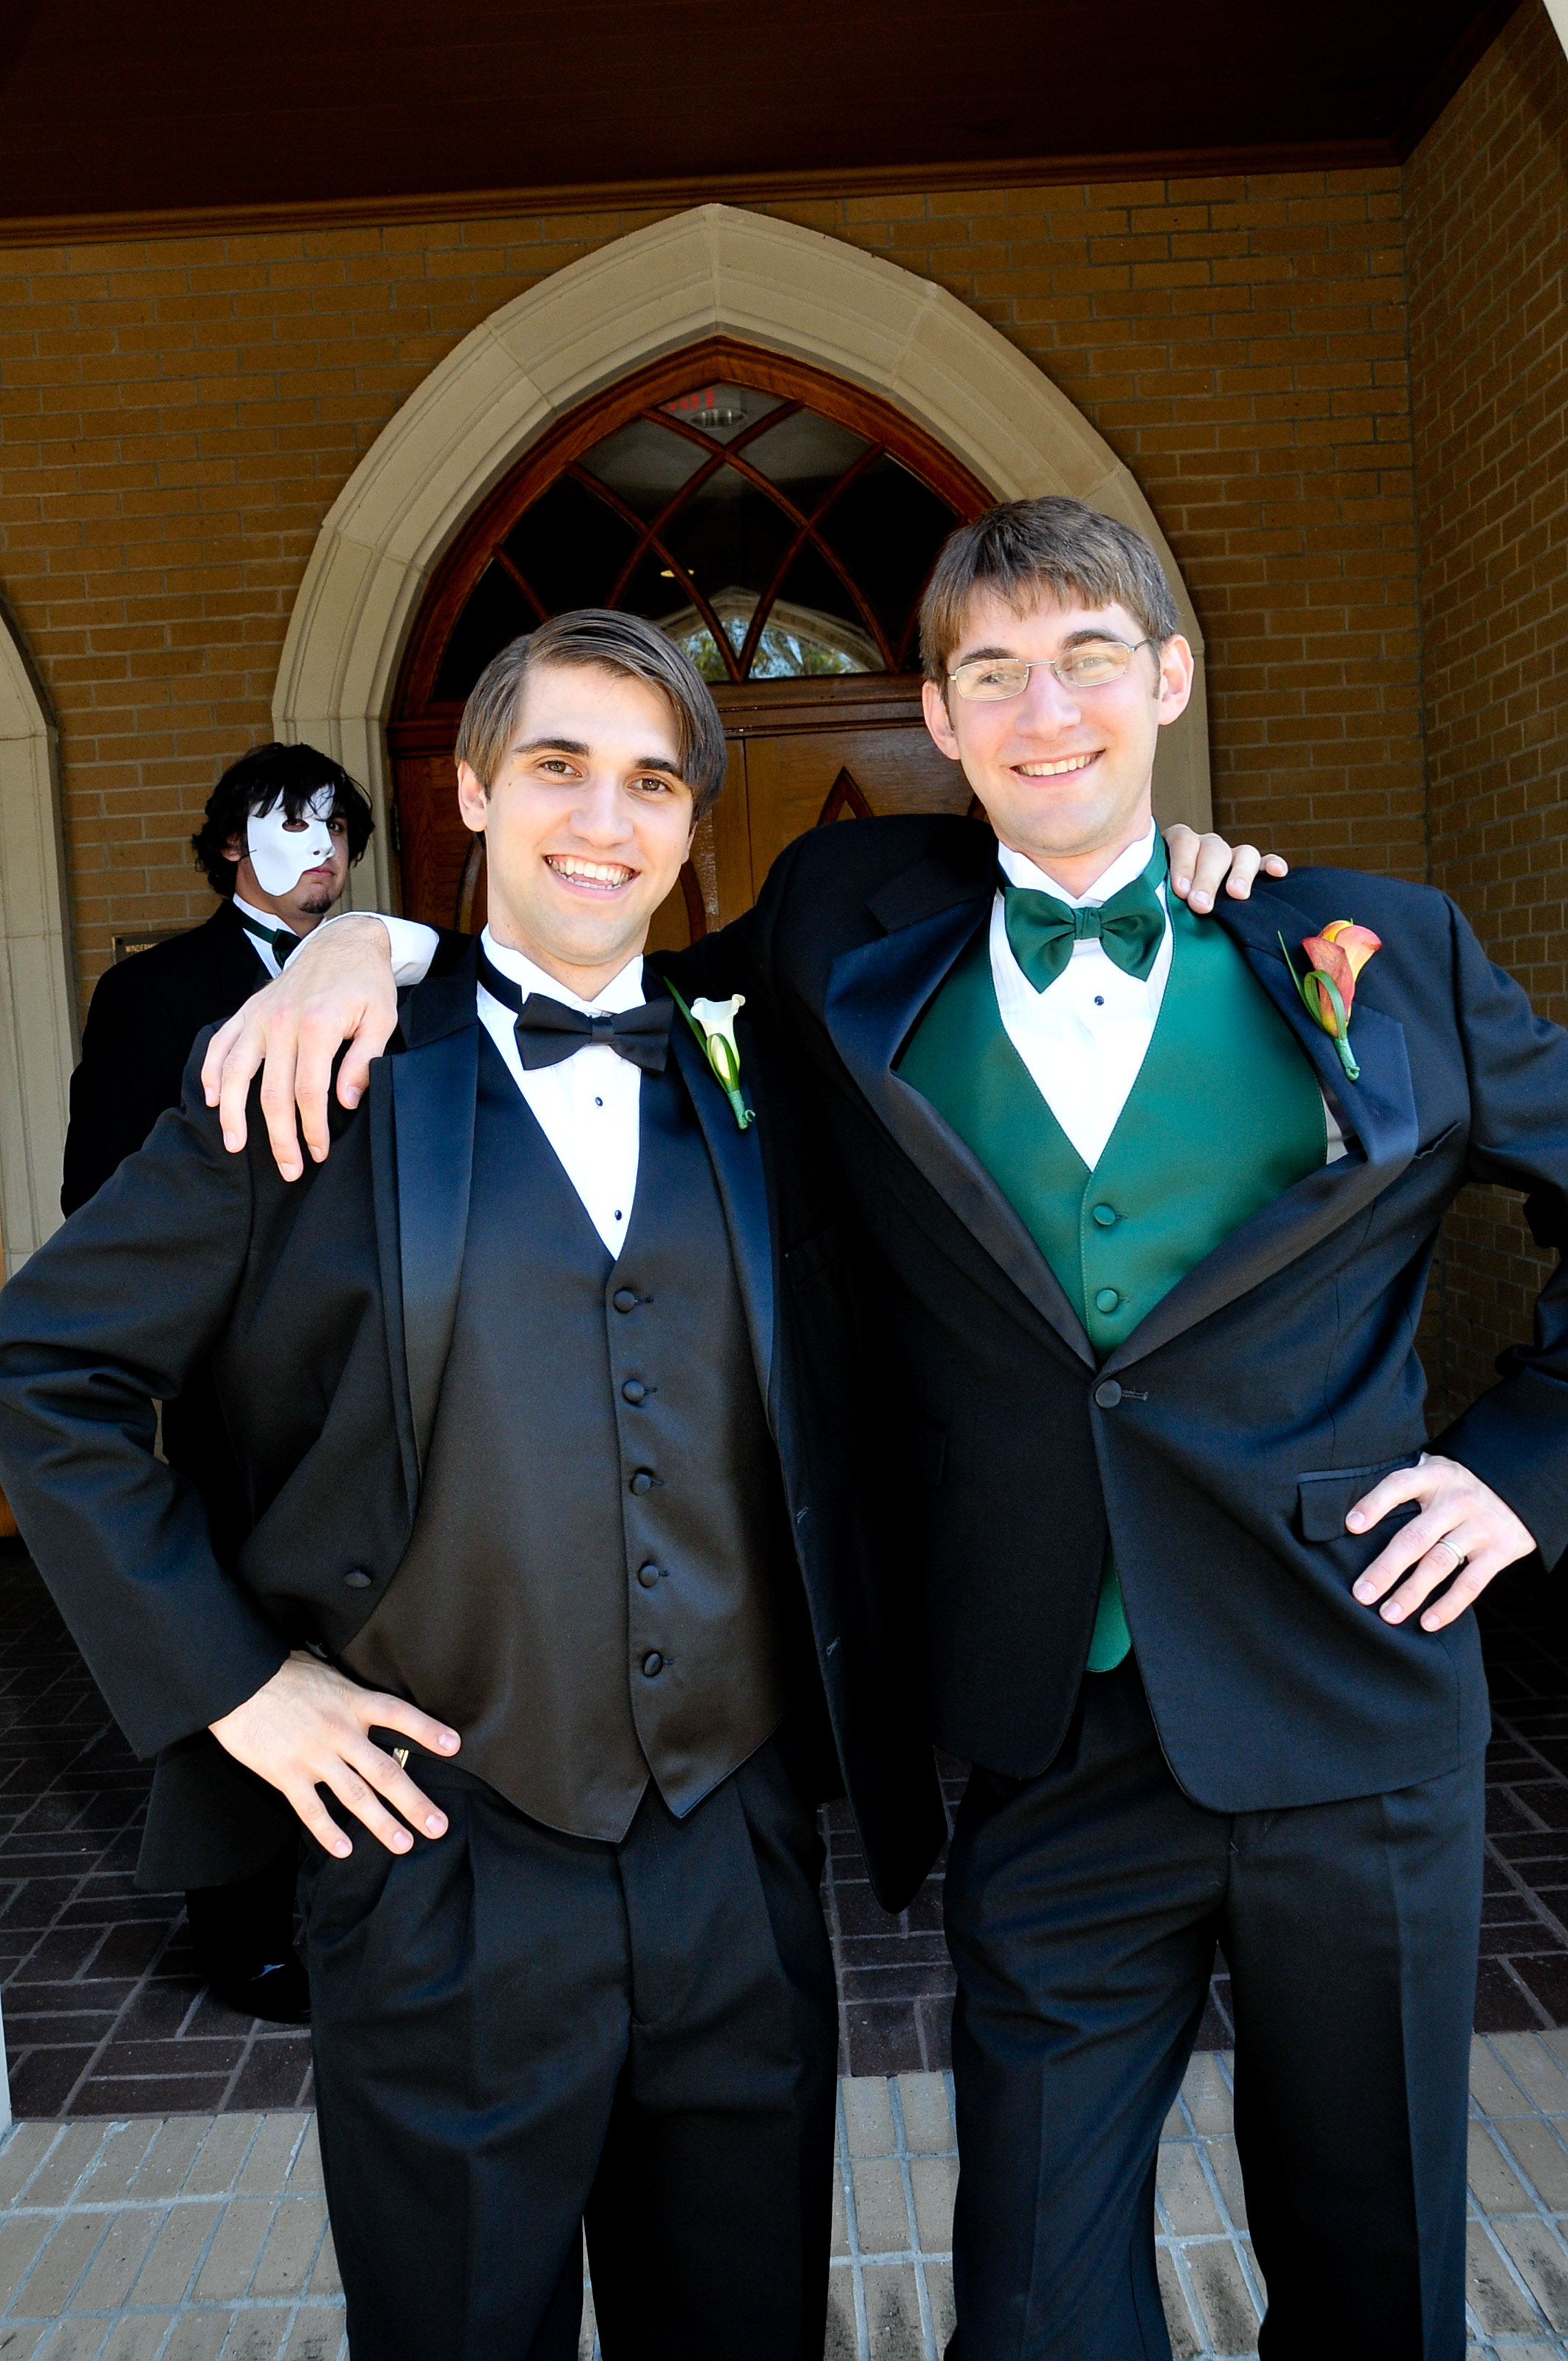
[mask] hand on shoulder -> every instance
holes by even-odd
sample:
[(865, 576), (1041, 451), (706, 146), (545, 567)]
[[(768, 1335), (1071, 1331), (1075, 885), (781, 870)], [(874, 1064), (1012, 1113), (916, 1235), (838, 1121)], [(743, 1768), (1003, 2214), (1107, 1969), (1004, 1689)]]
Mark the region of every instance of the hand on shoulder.
[(225, 1148), (236, 1154), (247, 1143), (247, 1099), (256, 1073), (262, 1071), (261, 1104), (274, 1159), (285, 1180), (301, 1177), (300, 1131), (313, 1161), (324, 1161), (329, 1147), (328, 1099), (333, 1062), (344, 1042), (349, 1045), (337, 1076), (337, 1096), (344, 1108), (356, 1107), (368, 1083), (370, 1061), (381, 1054), (399, 1022), (389, 930), (377, 915), (353, 914), (322, 927), (293, 956), (282, 974), (254, 995), (213, 1035), (201, 1073), (207, 1105), (217, 1108)]

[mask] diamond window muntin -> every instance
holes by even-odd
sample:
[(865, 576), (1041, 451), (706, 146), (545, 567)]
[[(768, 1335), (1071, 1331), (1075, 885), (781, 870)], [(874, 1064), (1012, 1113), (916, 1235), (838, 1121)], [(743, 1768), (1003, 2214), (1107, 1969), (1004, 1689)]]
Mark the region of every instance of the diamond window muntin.
[(711, 683), (906, 671), (916, 665), (916, 624), (919, 594), (958, 511), (886, 445), (791, 397), (716, 379), (649, 406), (568, 461), (518, 516), (469, 593), (442, 653), (433, 693), (440, 701), (463, 699), (490, 654), (547, 616), (578, 605), (620, 608), (656, 622), (685, 647)]

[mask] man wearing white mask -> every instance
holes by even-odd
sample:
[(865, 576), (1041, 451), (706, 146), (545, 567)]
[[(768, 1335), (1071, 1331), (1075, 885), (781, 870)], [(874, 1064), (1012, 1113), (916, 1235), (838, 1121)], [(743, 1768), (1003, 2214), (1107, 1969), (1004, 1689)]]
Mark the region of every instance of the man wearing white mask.
[[(204, 924), (110, 967), (96, 985), (72, 1085), (60, 1203), (68, 1215), (88, 1202), (146, 1140), (164, 1110), (178, 1107), (183, 1070), (198, 1034), (237, 1010), (337, 905), (373, 830), (368, 799), (341, 766), (309, 745), (266, 744), (251, 750), (222, 774), (192, 843), (220, 903)], [(302, 2023), (306, 2013), (304, 1979), (291, 1938), (297, 1846), (292, 1828), (262, 1790), (237, 1797), (241, 1823), (249, 1832), (250, 1872), (236, 1881), (212, 1832), (233, 1822), (236, 1768), (214, 1745), (170, 1752), (157, 1778), (137, 1880), (148, 1891), (183, 1890), (201, 1971), (224, 2001), (246, 2016)], [(167, 1458), (200, 1486), (219, 1556), (242, 1539), (247, 1522), (230, 1446), (207, 1386), (198, 1383), (164, 1406), (163, 1438)]]

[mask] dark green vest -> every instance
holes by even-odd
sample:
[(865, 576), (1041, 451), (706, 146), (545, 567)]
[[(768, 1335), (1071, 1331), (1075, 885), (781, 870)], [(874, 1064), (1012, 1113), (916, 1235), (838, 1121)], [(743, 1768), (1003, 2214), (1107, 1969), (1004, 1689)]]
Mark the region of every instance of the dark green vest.
[[(901, 1077), (928, 1099), (986, 1168), (1031, 1232), (1102, 1361), (1132, 1334), (1157, 1302), (1236, 1227), (1323, 1162), (1327, 1145), (1323, 1102), (1311, 1065), (1223, 927), (1194, 917), (1171, 895), (1172, 962), (1150, 1047), (1113, 1132), (1091, 1173), (1062, 1130), (1003, 1029), (992, 975), (988, 926), (981, 929), (925, 1011), (896, 1065)], [(1114, 1571), (1108, 1557), (1088, 1668), (1111, 1670), (1131, 1645)]]

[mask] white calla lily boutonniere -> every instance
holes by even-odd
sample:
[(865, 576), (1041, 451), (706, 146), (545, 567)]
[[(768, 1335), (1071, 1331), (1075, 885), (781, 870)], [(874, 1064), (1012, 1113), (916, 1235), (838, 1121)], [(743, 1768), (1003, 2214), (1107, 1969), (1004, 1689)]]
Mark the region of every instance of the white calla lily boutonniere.
[(740, 1129), (743, 1131), (756, 1121), (755, 1113), (747, 1104), (740, 1089), (740, 1061), (734, 1030), (737, 1013), (745, 1005), (745, 996), (739, 994), (721, 1003), (699, 997), (688, 1006), (677, 990), (665, 981), (680, 1013), (702, 1046), (710, 1069), (729, 1100)]

